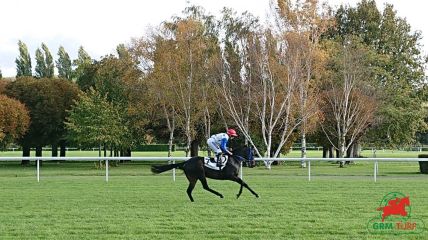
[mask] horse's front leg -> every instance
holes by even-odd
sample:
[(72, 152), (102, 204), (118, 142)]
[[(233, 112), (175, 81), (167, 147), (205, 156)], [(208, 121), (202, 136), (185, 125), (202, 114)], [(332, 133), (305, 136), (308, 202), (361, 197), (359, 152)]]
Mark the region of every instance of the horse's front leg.
[(242, 188), (244, 187), (247, 188), (250, 192), (258, 198), (259, 197), (257, 193), (252, 190), (242, 179), (238, 177), (234, 177), (233, 181), (234, 181), (240, 184), (241, 185), (239, 193), (238, 193), (237, 197), (238, 199), (242, 192)]

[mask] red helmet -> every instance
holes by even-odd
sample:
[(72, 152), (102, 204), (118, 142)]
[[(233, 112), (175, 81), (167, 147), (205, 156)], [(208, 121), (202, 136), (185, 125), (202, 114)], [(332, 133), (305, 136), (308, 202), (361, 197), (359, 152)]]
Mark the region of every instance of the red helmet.
[(228, 129), (227, 132), (228, 135), (231, 136), (237, 137), (238, 136), (235, 130), (233, 129)]

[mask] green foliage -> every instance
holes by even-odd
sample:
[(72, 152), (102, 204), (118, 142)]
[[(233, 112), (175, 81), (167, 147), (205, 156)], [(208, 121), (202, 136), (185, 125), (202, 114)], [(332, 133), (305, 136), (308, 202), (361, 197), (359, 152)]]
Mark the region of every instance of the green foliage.
[(119, 44), (116, 49), (116, 51), (118, 55), (119, 59), (129, 59), (131, 57), (130, 54), (130, 53), (124, 44)]
[(99, 66), (97, 62), (92, 63), (94, 64), (84, 64), (79, 66), (76, 70), (76, 82), (79, 87), (82, 91), (87, 91), (91, 88), (95, 88), (95, 79), (97, 71)]
[(386, 4), (382, 13), (378, 10), (374, 0), (363, 0), (355, 7), (340, 7), (335, 15), (336, 23), (335, 28), (331, 28), (327, 35), (330, 38), (338, 38), (351, 35), (359, 36), (365, 44), (376, 52), (371, 60), (371, 65), (374, 72), (374, 77), (379, 87), (379, 97), (381, 101), (377, 115), (377, 120), (366, 137), (366, 141), (372, 142), (378, 145), (390, 145), (395, 146), (408, 144), (414, 142), (416, 132), (426, 129), (426, 125), (423, 120), (424, 114), (420, 92), (425, 88), (425, 77), (424, 68), (428, 60), (422, 55), (420, 42), (422, 38), (420, 32), (412, 32), (410, 26), (405, 19), (398, 17), (392, 5)]
[(72, 80), (72, 63), (70, 58), (68, 54), (65, 50), (63, 46), (60, 46), (58, 52), (58, 59), (56, 62), (56, 66), (58, 70), (58, 77), (63, 78), (68, 80)]
[(43, 43), (42, 42), (42, 47), (45, 57), (46, 68), (44, 77), (48, 78), (52, 78), (54, 75), (54, 65), (53, 58), (47, 46)]
[(85, 75), (85, 70), (88, 66), (92, 64), (92, 60), (88, 53), (84, 50), (83, 46), (80, 46), (78, 52), (78, 58), (73, 61), (73, 65), (75, 66), (74, 76), (77, 80), (78, 82), (82, 75)]
[(35, 77), (38, 78), (42, 78), (44, 75), (46, 71), (46, 65), (43, 53), (42, 52), (40, 49), (41, 48), (38, 48), (35, 53), (36, 62), (35, 73)]
[(52, 78), (54, 75), (54, 68), (53, 59), (51, 54), (47, 46), (46, 46), (43, 42), (41, 46), (43, 51), (44, 52), (42, 52), (39, 47), (36, 51), (36, 58), (35, 77), (38, 78)]
[(2, 79), (3, 78), (1, 68), (0, 71), (0, 79)]
[(5, 147), (23, 135), (24, 135), (28, 128), (30, 123), (29, 112), (23, 104), (16, 100), (8, 97), (4, 95), (0, 95), (0, 147), (4, 148)]
[(18, 44), (19, 48), (19, 56), (15, 61), (16, 65), (17, 77), (24, 76), (32, 76), (31, 58), (27, 48), (26, 44), (19, 40)]
[(79, 91), (76, 85), (65, 79), (52, 79), (44, 78), (40, 81), (32, 77), (22, 77), (13, 82), (9, 83), (6, 87), (6, 94), (11, 97), (15, 98), (26, 105), (30, 113), (31, 122), (29, 130), (19, 142), (23, 145), (32, 146), (43, 146), (57, 143), (65, 137), (64, 121), (67, 115), (67, 110), (71, 108), (73, 100), (76, 99)]
[(127, 142), (128, 130), (124, 122), (123, 117), (119, 114), (119, 110), (111, 103), (107, 101), (107, 97), (102, 95), (98, 92), (91, 88), (87, 93), (81, 93), (79, 100), (75, 101), (73, 108), (69, 112), (69, 116), (66, 120), (66, 127), (68, 131), (68, 139), (80, 145), (90, 147), (98, 146), (115, 147), (124, 146)]

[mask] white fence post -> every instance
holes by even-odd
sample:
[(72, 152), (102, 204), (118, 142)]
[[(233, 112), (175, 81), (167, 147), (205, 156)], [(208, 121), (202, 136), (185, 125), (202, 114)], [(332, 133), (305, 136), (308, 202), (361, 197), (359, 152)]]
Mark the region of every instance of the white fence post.
[(105, 178), (107, 183), (109, 179), (108, 180), (109, 176), (109, 162), (107, 158), (106, 161), (106, 175)]
[(40, 160), (38, 159), (36, 160), (37, 170), (37, 181), (40, 182)]
[(377, 182), (377, 174), (378, 166), (377, 168), (378, 163), (376, 160), (374, 163), (374, 182)]

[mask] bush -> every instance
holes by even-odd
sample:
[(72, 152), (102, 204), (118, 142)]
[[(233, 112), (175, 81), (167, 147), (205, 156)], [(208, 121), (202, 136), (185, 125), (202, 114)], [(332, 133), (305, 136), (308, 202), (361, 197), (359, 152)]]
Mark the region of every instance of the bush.
[[(420, 171), (420, 172), (424, 174), (428, 174), (428, 161), (419, 161)], [(420, 158), (428, 158), (428, 154), (421, 154), (417, 156)]]

